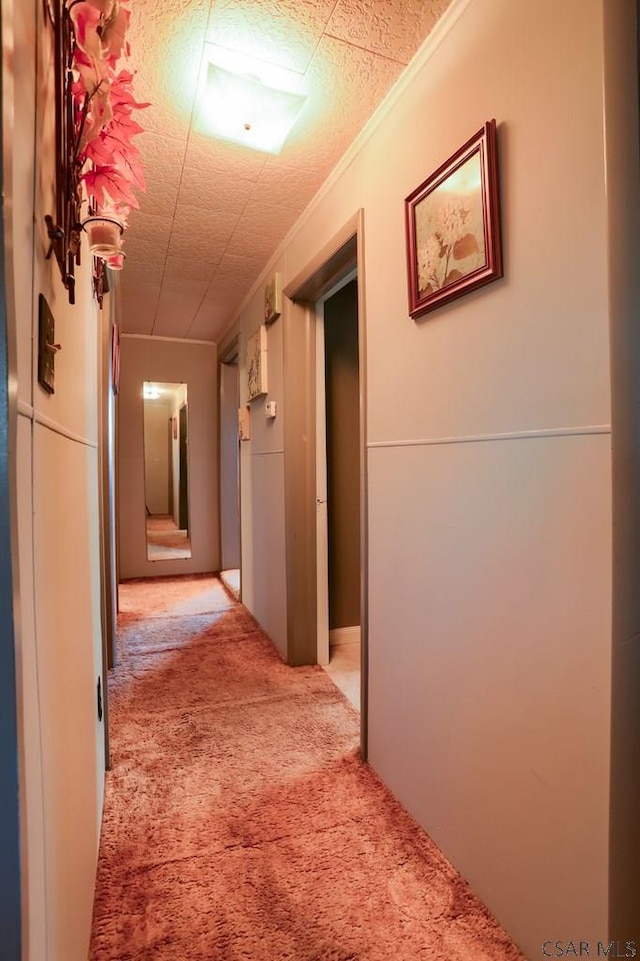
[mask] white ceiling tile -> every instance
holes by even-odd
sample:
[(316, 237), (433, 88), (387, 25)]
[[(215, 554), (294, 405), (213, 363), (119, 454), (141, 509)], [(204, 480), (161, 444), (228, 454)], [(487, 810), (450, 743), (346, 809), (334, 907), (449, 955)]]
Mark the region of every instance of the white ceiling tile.
[(147, 129), (160, 135), (177, 136), (188, 133), (195, 94), (197, 88), (209, 9), (209, 0), (163, 0), (162, 4), (154, 0), (136, 0), (131, 9), (130, 27), (128, 34), (131, 50), (131, 66), (137, 71), (135, 88), (137, 99), (151, 102), (151, 106), (141, 113), (140, 123)]
[(149, 214), (142, 210), (132, 212), (129, 226), (125, 232), (124, 243), (124, 249), (127, 255), (127, 266), (137, 264), (142, 266), (151, 265), (163, 265), (166, 259), (171, 225), (172, 221), (170, 217), (162, 217)]
[(168, 137), (172, 140), (185, 141), (189, 128), (189, 115), (157, 105), (162, 102), (162, 92), (157, 92), (154, 97), (153, 91), (151, 95), (155, 101), (144, 113), (135, 118), (147, 133), (158, 138)]
[(229, 311), (225, 309), (216, 314), (212, 314), (207, 317), (203, 314), (195, 318), (185, 336), (189, 340), (210, 340), (217, 341), (221, 340), (229, 322)]
[(216, 3), (212, 11), (207, 36), (208, 41), (244, 54), (293, 70), (304, 72), (312, 56), (316, 45), (328, 21), (336, 0), (229, 0), (223, 3)]
[(319, 123), (325, 137), (332, 138), (337, 127), (348, 129), (351, 139), (355, 137), (389, 88), (402, 70), (402, 65), (331, 37), (323, 37), (317, 48), (312, 62), (306, 74), (302, 88), (309, 96), (301, 117), (302, 123), (295, 126), (289, 139), (296, 140), (305, 135), (305, 130)]
[(196, 299), (200, 302), (206, 293), (209, 285), (209, 279), (189, 276), (182, 272), (170, 273), (165, 270), (160, 294), (161, 299), (166, 295), (183, 294)]
[(197, 290), (190, 291), (171, 289), (163, 286), (159, 301), (152, 333), (158, 336), (184, 337), (192, 322), (202, 301), (203, 294)]
[(186, 231), (198, 236), (202, 242), (207, 235), (214, 234), (219, 237), (229, 239), (238, 223), (241, 213), (223, 207), (215, 208), (179, 203), (176, 209), (173, 226), (174, 231), (182, 234)]
[(275, 249), (280, 241), (297, 218), (297, 211), (290, 207), (282, 207), (251, 200), (247, 205), (235, 229), (227, 247), (224, 260), (227, 256), (250, 257), (258, 257), (264, 262)]
[(237, 177), (232, 169), (205, 171), (196, 167), (185, 167), (179, 193), (179, 204), (195, 205), (200, 206), (204, 209), (225, 209), (239, 214), (243, 210), (251, 190), (252, 182)]
[(206, 281), (208, 284), (212, 279), (219, 263), (219, 259), (214, 262), (208, 261), (202, 257), (188, 257), (184, 255), (173, 255), (170, 248), (165, 267), (165, 272), (168, 277), (180, 275), (198, 281)]
[(215, 174), (233, 169), (234, 175), (239, 178), (254, 181), (258, 178), (268, 158), (265, 153), (225, 141), (206, 135), (194, 130), (190, 135), (185, 160), (185, 167), (194, 168)]
[(141, 286), (151, 286), (156, 287), (159, 292), (164, 273), (164, 265), (143, 264), (139, 262), (132, 262), (128, 256), (125, 260), (125, 266), (119, 276), (119, 281), (120, 289), (128, 294), (134, 291)]
[(156, 180), (146, 177), (146, 189), (143, 195), (145, 203), (141, 206), (145, 214), (149, 214), (153, 216), (167, 217), (172, 216), (176, 205), (178, 193), (178, 184), (170, 181), (162, 180)]
[(338, 0), (326, 30), (327, 34), (406, 65), (449, 4), (451, 0), (395, 0), (389, 3), (378, 0)]
[(203, 311), (197, 315), (185, 336), (188, 339), (209, 340), (218, 341), (226, 328), (228, 322), (233, 319), (233, 310), (226, 306), (212, 309), (209, 313)]
[(138, 281), (130, 276), (125, 268), (122, 273), (121, 288), (121, 297), (122, 309), (120, 319), (122, 332), (150, 334), (152, 330), (160, 293), (160, 283)]
[(152, 334), (155, 311), (143, 310), (139, 309), (138, 305), (133, 302), (121, 316), (121, 333), (148, 335)]
[(212, 288), (208, 291), (189, 329), (187, 337), (197, 339), (217, 339), (218, 335), (233, 321), (243, 297), (236, 283), (235, 287), (223, 292), (217, 291)]
[(237, 257), (225, 257), (221, 263), (211, 282), (208, 293), (219, 301), (221, 298), (242, 300), (252, 286), (267, 258), (245, 259)]
[(179, 139), (175, 139), (146, 132), (136, 136), (134, 142), (140, 151), (144, 166), (146, 179), (163, 182), (176, 185), (180, 182), (186, 149), (186, 137)]
[(204, 211), (199, 207), (189, 207), (184, 204), (174, 222), (169, 244), (168, 257), (175, 261), (180, 258), (187, 262), (195, 263), (199, 262), (207, 266), (210, 271), (217, 264), (225, 252), (238, 218), (237, 213), (232, 216), (224, 210), (218, 212)]
[(268, 161), (253, 188), (250, 197), (251, 201), (258, 201), (276, 206), (293, 207), (298, 215), (318, 190), (323, 181), (322, 170), (318, 170), (315, 165), (303, 164), (285, 164), (278, 158)]
[(287, 206), (281, 206), (257, 200), (249, 200), (237, 224), (234, 236), (241, 230), (256, 232), (260, 231), (275, 236), (282, 236), (289, 228), (296, 219), (296, 211)]
[(245, 255), (250, 256), (251, 262), (247, 259), (244, 263), (253, 262), (261, 265), (265, 263), (276, 249), (281, 239), (279, 235), (271, 235), (265, 232), (256, 236), (247, 231), (241, 231), (234, 235), (228, 246), (226, 253), (221, 260), (219, 269), (225, 266), (229, 259), (241, 258)]

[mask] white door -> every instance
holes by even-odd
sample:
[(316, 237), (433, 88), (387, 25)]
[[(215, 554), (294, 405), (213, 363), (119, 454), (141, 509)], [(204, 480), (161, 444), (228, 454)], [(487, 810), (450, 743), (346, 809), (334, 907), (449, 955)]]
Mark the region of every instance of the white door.
[(238, 433), (239, 377), (237, 363), (222, 363), (220, 369), (220, 482), (221, 530), (221, 570), (234, 570), (240, 568), (240, 516), (239, 493), (239, 442)]

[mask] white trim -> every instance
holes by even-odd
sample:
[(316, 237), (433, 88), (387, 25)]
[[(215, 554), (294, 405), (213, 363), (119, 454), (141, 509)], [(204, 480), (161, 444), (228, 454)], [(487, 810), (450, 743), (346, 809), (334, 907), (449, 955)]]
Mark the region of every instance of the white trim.
[(290, 244), (307, 222), (321, 202), (357, 156), (388, 114), (395, 106), (406, 89), (426, 64), (473, 0), (454, 0), (436, 24), (414, 56), (410, 61), (355, 139), (345, 152), (298, 219), (290, 229), (276, 249), (241, 303), (231, 322), (221, 333), (223, 339), (231, 331), (254, 295), (260, 288)]
[(121, 332), (120, 337), (130, 339), (138, 339), (156, 341), (169, 342), (198, 345), (217, 346), (217, 342), (212, 340), (201, 340), (186, 338), (182, 338), (163, 336), (139, 334)]
[(325, 351), (325, 297), (315, 303), (315, 456), (316, 533), (317, 663), (324, 666), (330, 663), (329, 615), (329, 582), (327, 456), (327, 425)]
[[(98, 444), (97, 440), (93, 440), (74, 433), (38, 411), (34, 409), (30, 418), (36, 423), (53, 432), (84, 446), (96, 449), (98, 448)], [(21, 406), (26, 407), (26, 405)]]
[(360, 644), (361, 638), (361, 630), (359, 625), (329, 630), (329, 645), (331, 649), (338, 646)]
[(496, 434), (474, 435), (455, 437), (450, 437), (411, 439), (392, 441), (374, 441), (367, 444), (368, 449), (426, 446), (472, 443), (493, 441), (534, 439), (554, 437), (596, 435), (605, 435), (611, 433), (611, 425), (593, 425), (584, 427), (564, 428), (557, 428)]

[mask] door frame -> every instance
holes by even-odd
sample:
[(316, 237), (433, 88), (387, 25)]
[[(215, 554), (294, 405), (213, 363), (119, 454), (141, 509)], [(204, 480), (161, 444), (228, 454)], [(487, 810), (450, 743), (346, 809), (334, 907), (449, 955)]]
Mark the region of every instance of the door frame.
[(360, 588), (361, 634), (361, 754), (366, 761), (368, 748), (368, 539), (366, 419), (366, 327), (364, 241), (364, 211), (360, 208), (321, 250), (314, 256), (284, 288), (286, 299), (283, 306), (285, 431), (284, 458), (285, 530), (287, 601), (287, 660), (290, 665), (317, 664), (318, 583), (316, 485), (317, 351), (316, 304), (355, 268), (358, 280), (359, 397), (360, 419)]
[[(191, 525), (190, 518), (189, 491), (190, 485), (189, 447), (187, 413), (187, 404), (183, 402), (178, 409), (179, 461), (178, 498), (178, 515), (179, 519), (178, 526), (180, 530), (186, 529), (189, 537), (191, 535), (190, 531)], [(187, 522), (183, 528), (183, 521)]]
[[(328, 534), (330, 507), (328, 500), (327, 453), (327, 422), (325, 376), (325, 304), (345, 286), (358, 278), (357, 265), (334, 284), (315, 304), (316, 394), (316, 496), (317, 564), (317, 663), (323, 665), (329, 664), (330, 658), (329, 597), (329, 567)], [(358, 380), (360, 372), (358, 368)]]
[[(218, 356), (218, 406), (217, 431), (218, 471), (219, 553), (221, 571), (223, 558), (222, 545), (222, 473), (223, 465), (221, 451), (221, 420), (222, 400), (221, 396), (222, 382), (221, 367), (226, 364), (236, 363), (238, 368), (238, 377), (240, 377), (240, 335), (236, 332), (227, 343), (226, 337)], [(238, 437), (237, 462), (238, 508), (239, 559), (240, 580), (238, 600), (242, 600), (242, 517), (241, 477), (242, 461)], [(238, 405), (240, 386), (238, 380)]]

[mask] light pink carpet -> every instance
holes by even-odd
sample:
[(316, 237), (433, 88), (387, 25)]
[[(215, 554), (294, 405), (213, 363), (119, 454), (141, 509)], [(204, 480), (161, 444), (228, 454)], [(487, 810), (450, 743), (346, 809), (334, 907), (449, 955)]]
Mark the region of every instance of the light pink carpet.
[(230, 599), (216, 579), (203, 577), (131, 582), (121, 588), (120, 662), (110, 682), (113, 768), (108, 775), (90, 961), (464, 961), (523, 961), (522, 955), (435, 846), (358, 757), (358, 716), (320, 668), (287, 668), (245, 608)]

